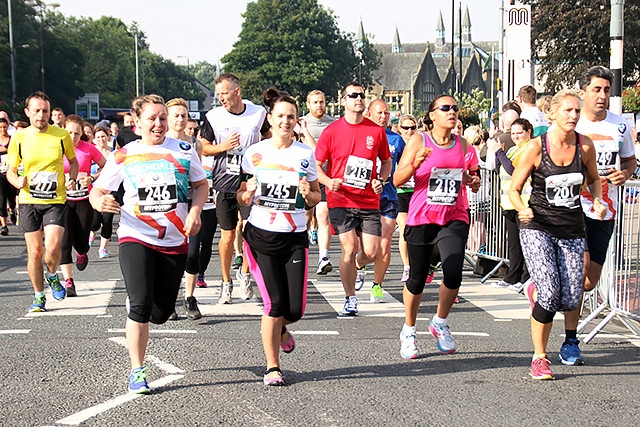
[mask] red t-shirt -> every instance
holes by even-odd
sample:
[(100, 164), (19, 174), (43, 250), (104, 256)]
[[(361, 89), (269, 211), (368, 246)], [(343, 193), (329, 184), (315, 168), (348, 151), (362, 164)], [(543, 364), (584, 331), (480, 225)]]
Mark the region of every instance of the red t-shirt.
[(316, 159), (320, 162), (327, 162), (326, 169), (327, 176), (331, 178), (339, 178), (343, 180), (339, 190), (334, 192), (326, 188), (327, 202), (329, 208), (347, 208), (380, 209), (380, 195), (376, 194), (371, 185), (371, 180), (377, 178), (377, 159), (384, 161), (391, 157), (386, 135), (384, 129), (365, 117), (362, 122), (356, 125), (350, 124), (343, 117), (329, 125), (322, 133), (318, 141), (316, 151)]

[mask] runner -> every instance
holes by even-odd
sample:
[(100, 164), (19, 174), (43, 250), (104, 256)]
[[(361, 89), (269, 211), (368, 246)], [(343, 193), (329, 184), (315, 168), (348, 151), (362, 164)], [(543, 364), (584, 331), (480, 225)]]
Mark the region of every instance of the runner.
[[(96, 234), (100, 229), (100, 242), (98, 252), (98, 258), (108, 258), (107, 245), (111, 238), (113, 230), (113, 222), (114, 214), (110, 212), (101, 213), (93, 209), (93, 220), (89, 237), (89, 246), (92, 247)], [(106, 159), (111, 155), (112, 150), (109, 138), (109, 132), (107, 128), (99, 125), (95, 129), (94, 143)], [(97, 164), (93, 164), (91, 172), (95, 179), (99, 174), (100, 169)]]
[(0, 235), (5, 236), (9, 235), (9, 230), (7, 226), (7, 217), (10, 217), (11, 222), (15, 225), (16, 221), (15, 211), (16, 205), (16, 189), (8, 182), (6, 175), (8, 167), (8, 148), (11, 138), (8, 132), (9, 128), (9, 121), (3, 117), (0, 117)]
[[(375, 260), (379, 253), (381, 236), (380, 210), (380, 197), (383, 187), (383, 182), (387, 181), (391, 172), (392, 162), (386, 135), (382, 128), (363, 116), (365, 108), (365, 91), (359, 83), (349, 83), (342, 90), (342, 104), (345, 109), (344, 117), (329, 125), (322, 133), (318, 142), (316, 152), (319, 180), (326, 188), (330, 220), (334, 233), (338, 234), (342, 250), (340, 265), (340, 274), (346, 298), (341, 314), (345, 316), (355, 316), (358, 312), (358, 302), (355, 289), (355, 283), (358, 269)], [(362, 240), (361, 249), (358, 253), (358, 232)], [(380, 173), (375, 166), (379, 158), (381, 162)], [(326, 173), (321, 169), (326, 161)]]
[[(398, 245), (401, 258), (403, 265), (403, 273), (400, 282), (404, 283), (408, 280), (410, 267), (409, 264), (409, 259), (406, 241), (404, 239), (404, 232), (410, 200), (414, 192), (414, 177), (412, 175), (408, 182), (397, 188), (398, 202), (399, 203), (397, 220), (399, 236), (398, 239)], [(417, 120), (413, 115), (407, 114), (399, 117), (399, 131), (406, 145), (411, 137), (418, 131)]]
[[(468, 149), (465, 139), (453, 134), (457, 121), (458, 106), (450, 95), (439, 95), (430, 102), (425, 122), (428, 131), (414, 135), (406, 146), (394, 176), (394, 185), (399, 186), (409, 181), (410, 177), (415, 175), (415, 191), (409, 208), (405, 236), (409, 250), (410, 274), (403, 291), (403, 299), (405, 307), (405, 323), (400, 334), (401, 344), (401, 357), (414, 360), (419, 355), (416, 343), (416, 319), (428, 273), (428, 267), (434, 247), (438, 245), (442, 261), (443, 281), (440, 286), (437, 310), (430, 325), (430, 331), (437, 339), (437, 348), (444, 353), (454, 353), (456, 346), (451, 334), (447, 318), (457, 296), (462, 279), (462, 271), (469, 228), (469, 215), (465, 184), (470, 185), (473, 191), (477, 191), (481, 185), (477, 170), (477, 159), (474, 148)], [(470, 160), (464, 159), (469, 154)], [(473, 169), (473, 175), (468, 174)]]
[[(61, 258), (61, 244), (64, 232), (65, 200), (66, 202), (63, 156), (69, 161), (69, 178), (66, 185), (71, 189), (76, 184), (78, 164), (71, 138), (66, 130), (48, 124), (50, 113), (50, 98), (40, 90), (30, 95), (25, 102), (26, 107), (24, 111), (30, 122), (30, 126), (14, 135), (9, 146), (7, 178), (11, 184), (19, 190), (19, 209), (20, 225), (23, 231), (27, 249), (27, 266), (35, 297), (29, 312), (45, 312), (43, 255), (47, 270), (44, 278), (51, 289), (53, 298), (59, 300), (66, 298), (66, 289), (60, 282), (57, 272)], [(23, 163), (24, 173), (19, 177), (17, 171), (19, 164)]]
[[(630, 127), (624, 118), (607, 110), (609, 103), (610, 91), (613, 75), (609, 69), (601, 66), (595, 66), (586, 71), (581, 78), (579, 95), (583, 103), (580, 119), (576, 127), (576, 131), (591, 138), (595, 146), (598, 170), (602, 188), (602, 199), (606, 208), (605, 220), (601, 222), (593, 208), (593, 196), (586, 190), (581, 193), (581, 201), (584, 214), (587, 237), (587, 252), (585, 260), (587, 267), (584, 290), (589, 291), (595, 288), (600, 278), (610, 240), (614, 230), (615, 219), (619, 204), (619, 189), (634, 173), (636, 165), (634, 141)], [(581, 304), (573, 311), (565, 313), (565, 340), (559, 352), (559, 361), (566, 365), (582, 365), (584, 361), (578, 344), (577, 331), (581, 308)]]
[[(229, 304), (233, 302), (232, 298), (233, 284), (230, 272), (238, 222), (238, 203), (235, 195), (239, 185), (240, 167), (244, 153), (249, 146), (261, 140), (261, 134), (268, 132), (268, 124), (265, 120), (266, 112), (264, 108), (242, 99), (239, 80), (234, 74), (224, 73), (215, 79), (215, 89), (222, 106), (210, 110), (206, 115), (201, 131), (204, 156), (214, 156), (212, 186), (216, 195), (216, 213), (221, 232), (218, 246), (220, 255), (222, 278), (219, 304)], [(250, 279), (242, 281), (241, 296), (247, 300), (252, 296), (251, 283)], [(239, 268), (243, 263), (239, 258), (234, 264)], [(243, 219), (248, 217), (248, 209), (244, 209)]]
[[(83, 271), (87, 266), (89, 259), (87, 253), (90, 249), (89, 242), (89, 236), (93, 218), (93, 210), (89, 201), (89, 192), (96, 178), (91, 172), (92, 162), (97, 164), (101, 169), (104, 165), (106, 160), (100, 151), (92, 144), (80, 138), (88, 138), (83, 132), (83, 121), (80, 116), (74, 114), (66, 116), (65, 128), (72, 138), (78, 164), (77, 182), (72, 189), (67, 189), (66, 213), (64, 220), (64, 233), (61, 248), (61, 265), (67, 296), (74, 297), (77, 293), (73, 277), (72, 249), (76, 249), (76, 266), (79, 271)], [(65, 161), (65, 173), (69, 173), (69, 164)]]
[[(196, 234), (201, 227), (200, 216), (202, 208), (207, 197), (208, 187), (204, 172), (195, 150), (191, 144), (166, 137), (167, 127), (167, 110), (163, 99), (156, 95), (144, 95), (133, 100), (132, 109), (135, 113), (136, 127), (141, 135), (141, 140), (131, 142), (109, 158), (90, 194), (91, 203), (97, 211), (121, 213), (118, 231), (120, 265), (128, 294), (127, 307), (126, 338), (132, 368), (128, 385), (130, 393), (150, 393), (146, 377), (147, 368), (143, 365), (149, 334), (149, 321), (155, 324), (165, 323), (174, 310), (176, 300), (185, 266), (188, 248), (187, 237)], [(125, 190), (122, 209), (111, 192), (117, 190), (122, 182)], [(190, 181), (194, 189), (192, 207), (187, 211), (187, 188)]]
[(321, 199), (313, 150), (302, 143), (293, 141), (293, 131), (298, 119), (296, 101), (285, 92), (281, 92), (274, 88), (269, 88), (264, 94), (264, 103), (269, 109), (268, 119), (272, 129), (272, 137), (248, 148), (242, 162), (242, 180), (238, 194), (238, 201), (243, 205), (253, 204), (245, 231), (245, 253), (264, 302), (264, 311), (261, 324), (262, 340), (267, 363), (267, 370), (263, 379), (264, 384), (270, 386), (284, 386), (279, 358), (279, 347), (288, 354), (295, 349), (294, 337), (285, 326), (301, 319), (305, 309), (308, 263), (308, 247), (309, 243), (306, 227), (305, 207), (313, 206)]
[[(576, 93), (570, 90), (562, 90), (553, 97), (550, 108), (551, 130), (528, 143), (513, 173), (509, 195), (520, 221), (520, 236), (524, 256), (534, 285), (527, 287), (527, 295), (532, 303), (531, 332), (534, 350), (530, 373), (534, 380), (548, 380), (554, 378), (546, 352), (554, 317), (557, 311), (572, 311), (578, 307), (582, 296), (585, 240), (584, 216), (580, 207), (580, 189), (586, 181), (594, 201), (594, 208), (599, 218), (603, 219), (607, 209), (601, 201), (601, 186), (596, 165), (596, 155), (593, 143), (589, 137), (578, 134), (575, 129), (580, 117), (580, 101)], [(530, 175), (532, 190), (528, 208), (521, 198), (523, 186)]]

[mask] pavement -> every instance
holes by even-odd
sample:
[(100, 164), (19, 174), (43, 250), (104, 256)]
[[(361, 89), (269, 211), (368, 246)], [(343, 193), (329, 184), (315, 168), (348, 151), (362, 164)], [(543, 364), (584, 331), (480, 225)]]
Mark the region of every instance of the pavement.
[[(260, 335), (260, 300), (242, 301), (236, 296), (231, 306), (216, 305), (220, 282), (217, 237), (206, 277), (209, 287), (195, 290), (204, 317), (196, 321), (187, 320), (178, 300), (180, 320), (152, 326), (146, 360), (153, 393), (147, 396), (127, 395), (129, 363), (124, 336), (126, 292), (119, 267), (117, 245), (109, 243), (110, 258), (98, 259), (96, 246), (91, 249), (89, 266), (84, 272), (74, 272), (78, 296), (57, 302), (48, 294), (46, 314), (27, 314), (33, 295), (26, 271), (25, 245), (18, 228), (10, 225), (10, 236), (0, 238), (0, 347), (0, 426), (431, 426), (560, 426), (637, 426), (640, 377), (640, 339), (614, 320), (583, 349), (585, 366), (565, 366), (556, 361), (564, 331), (561, 320), (554, 323), (548, 351), (556, 381), (533, 381), (528, 374), (532, 354), (528, 302), (521, 294), (483, 284), (466, 265), (459, 300), (448, 319), (458, 348), (453, 355), (440, 354), (427, 326), (435, 311), (440, 273), (425, 290), (418, 321), (418, 360), (401, 359), (399, 335), (403, 322), (401, 265), (394, 241), (392, 262), (384, 284), (386, 304), (374, 304), (367, 301), (373, 273), (369, 272), (363, 290), (359, 292), (360, 314), (355, 318), (338, 317), (344, 300), (337, 268), (327, 276), (316, 276), (314, 264), (310, 266), (306, 316), (290, 328), (296, 339), (296, 351), (280, 356), (286, 387), (265, 387), (262, 382), (265, 364)], [(330, 255), (336, 267), (340, 253), (335, 238)], [(317, 247), (310, 247), (311, 265), (317, 260)]]

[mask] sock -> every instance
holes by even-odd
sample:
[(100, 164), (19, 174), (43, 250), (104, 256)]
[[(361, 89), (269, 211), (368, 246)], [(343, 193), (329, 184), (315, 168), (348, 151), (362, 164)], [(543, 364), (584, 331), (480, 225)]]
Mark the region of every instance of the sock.
[(573, 340), (577, 339), (577, 330), (565, 330), (565, 343), (570, 342), (568, 341), (573, 339)]
[(53, 274), (48, 271), (46, 271), (46, 276), (49, 280), (50, 279), (57, 275), (57, 273), (53, 273)]
[(403, 326), (403, 331), (407, 333), (416, 333), (416, 328), (415, 324), (413, 327), (408, 326), (405, 322)]
[(36, 298), (42, 296), (46, 295), (45, 294), (44, 292), (35, 292), (35, 296)]
[(403, 268), (403, 272), (409, 272), (410, 270), (410, 266), (408, 265), (404, 265)]
[(287, 330), (286, 326), (282, 326), (281, 332), (281, 336), (285, 334), (286, 332), (287, 334)]
[(440, 318), (437, 314), (433, 316), (433, 322), (436, 323), (442, 324), (446, 324), (447, 322), (446, 318)]
[(376, 286), (376, 285), (380, 285), (382, 288), (382, 283), (377, 283), (373, 282), (372, 288)]
[(538, 354), (536, 354), (534, 353), (532, 360), (541, 359), (543, 359), (547, 357), (546, 353)]
[(325, 249), (320, 249), (319, 252), (319, 260), (321, 260), (325, 257), (329, 258), (328, 257), (329, 251)]

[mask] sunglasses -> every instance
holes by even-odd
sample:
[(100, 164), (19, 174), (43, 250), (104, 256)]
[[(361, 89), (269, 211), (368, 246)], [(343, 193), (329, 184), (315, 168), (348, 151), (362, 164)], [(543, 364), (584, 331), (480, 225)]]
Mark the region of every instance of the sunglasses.
[(361, 92), (353, 92), (355, 93), (346, 94), (345, 97), (353, 99), (357, 99), (359, 97), (364, 100), (366, 96), (365, 93)]
[(399, 126), (404, 130), (416, 130), (417, 128), (417, 126), (415, 125), (411, 126)]
[(453, 110), (454, 112), (458, 112), (460, 108), (459, 107), (458, 105), (440, 105), (436, 107), (431, 111), (435, 111), (436, 109), (445, 112), (449, 112), (447, 111)]

